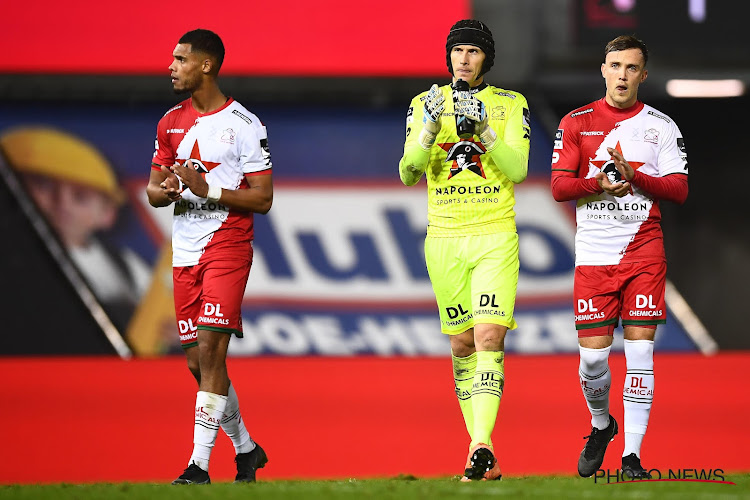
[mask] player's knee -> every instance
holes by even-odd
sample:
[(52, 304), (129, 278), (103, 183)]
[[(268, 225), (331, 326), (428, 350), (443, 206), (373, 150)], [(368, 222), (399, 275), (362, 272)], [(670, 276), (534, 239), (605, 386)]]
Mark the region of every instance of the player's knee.
[(504, 350), (504, 339), (496, 336), (491, 336), (476, 340), (476, 347), (478, 351), (500, 351)]
[(450, 338), (451, 351), (454, 356), (461, 357), (469, 356), (475, 352), (475, 347), (473, 329), (470, 329), (459, 334), (451, 335)]
[(608, 362), (608, 358), (610, 349), (606, 347), (600, 348), (584, 348), (580, 354), (580, 370), (585, 373), (599, 373), (606, 369)]
[(226, 363), (226, 350), (223, 346), (212, 343), (207, 343), (207, 344), (199, 346), (199, 372), (204, 373), (211, 371), (225, 369)]
[(199, 351), (197, 347), (192, 347), (185, 350), (186, 359), (188, 368), (191, 373), (200, 385), (200, 374)]
[(504, 339), (507, 331), (507, 327), (501, 325), (491, 324), (482, 324), (480, 325), (475, 325), (474, 332), (475, 342), (477, 350), (488, 351), (498, 351), (504, 349)]
[(624, 333), (624, 338), (627, 340), (645, 340), (654, 341), (657, 325), (648, 325), (638, 326), (628, 325), (623, 327)]
[(216, 346), (210, 345), (205, 346), (201, 346), (200, 351), (200, 355), (199, 359), (200, 361), (199, 366), (205, 368), (214, 366), (223, 361), (220, 351)]

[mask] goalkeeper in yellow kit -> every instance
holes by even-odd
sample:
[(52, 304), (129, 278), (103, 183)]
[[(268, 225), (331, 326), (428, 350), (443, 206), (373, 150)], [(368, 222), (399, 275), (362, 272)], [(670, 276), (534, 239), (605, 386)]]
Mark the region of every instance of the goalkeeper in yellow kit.
[[(463, 481), (500, 479), (501, 473), (491, 439), (504, 386), (504, 341), (506, 330), (518, 327), (513, 316), (519, 270), (518, 245), (514, 209), (514, 185), (526, 179), (529, 153), (530, 116), (526, 100), (521, 94), (491, 86), (484, 82), (484, 75), (493, 65), (495, 52), (492, 34), (485, 24), (475, 20), (461, 20), (451, 28), (446, 42), (447, 63), (454, 83), (461, 78), (470, 85), (469, 91), (454, 91), (452, 85), (434, 86), (413, 99), (408, 111), (404, 154), (399, 164), (400, 178), (405, 185), (414, 185), (425, 174), (428, 188), (428, 224), (425, 251), (426, 264), (439, 308), (442, 332), (450, 336), (456, 393), (471, 440)], [(456, 122), (469, 119), (474, 123), (474, 136), (458, 137)]]

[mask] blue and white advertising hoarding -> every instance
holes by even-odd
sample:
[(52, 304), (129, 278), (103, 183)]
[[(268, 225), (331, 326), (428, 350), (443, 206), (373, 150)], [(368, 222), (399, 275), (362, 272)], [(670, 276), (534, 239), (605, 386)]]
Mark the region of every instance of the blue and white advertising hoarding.
[[(397, 167), (403, 144), (403, 110), (301, 110), (297, 111), (266, 109), (258, 112), (268, 127), (274, 170), (274, 205), (268, 216), (256, 216), (254, 260), (243, 304), (244, 339), (233, 339), (230, 346), (231, 355), (450, 355), (448, 338), (440, 333), (437, 309), (424, 263), (423, 244), (427, 221), (426, 184), (406, 187), (398, 182)], [(152, 354), (180, 351), (171, 302), (171, 271), (168, 260), (171, 210), (150, 208), (145, 197), (155, 126), (164, 109), (120, 109), (47, 107), (30, 113), (20, 106), (6, 110), (0, 117), (0, 133), (30, 123), (66, 130), (96, 146), (108, 160), (128, 197), (120, 210), (119, 221), (107, 230), (109, 241), (135, 252), (151, 271), (132, 319), (122, 332), (137, 353)], [(576, 352), (577, 337), (573, 322), (574, 216), (572, 205), (554, 202), (548, 187), (551, 138), (534, 122), (529, 179), (516, 187), (516, 209), (520, 246), (520, 274), (515, 315), (520, 328), (509, 333), (505, 346), (509, 352), (532, 353)], [(696, 350), (680, 325), (671, 315), (667, 324), (658, 328), (657, 347), (663, 350)], [(616, 335), (615, 349), (622, 349), (622, 334)]]

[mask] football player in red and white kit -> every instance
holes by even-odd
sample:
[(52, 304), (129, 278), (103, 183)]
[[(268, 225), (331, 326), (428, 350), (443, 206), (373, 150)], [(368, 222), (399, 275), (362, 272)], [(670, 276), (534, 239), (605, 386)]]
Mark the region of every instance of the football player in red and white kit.
[(577, 200), (576, 267), (574, 280), (575, 322), (578, 333), (580, 357), (579, 373), (582, 390), (592, 417), (592, 431), (579, 458), (578, 471), (582, 477), (590, 477), (601, 466), (607, 446), (618, 432), (618, 424), (609, 413), (609, 391), (611, 380), (608, 358), (613, 339), (613, 330), (622, 318), (627, 370), (623, 393), (625, 441), (622, 463), (623, 474), (632, 478), (650, 478), (640, 462), (641, 443), (647, 428), (654, 390), (653, 347), (657, 324), (666, 323), (665, 290), (666, 262), (660, 220), (659, 200), (684, 203), (688, 192), (686, 151), (680, 130), (671, 118), (638, 100), (638, 86), (646, 80), (648, 52), (644, 43), (633, 36), (619, 36), (607, 44), (601, 71), (606, 84), (605, 97), (571, 112), (561, 120), (555, 139), (552, 161), (552, 193), (557, 202)]
[(273, 196), (270, 156), (265, 127), (255, 115), (221, 91), (216, 81), (225, 53), (221, 38), (211, 31), (198, 29), (185, 33), (173, 50), (173, 61), (169, 68), (175, 93), (190, 93), (190, 97), (168, 111), (158, 123), (156, 146), (147, 191), (150, 204), (159, 208), (175, 203), (172, 235), (174, 298), (180, 337), (190, 370), (199, 384), (195, 407), (194, 447), (187, 469), (172, 484), (210, 484), (208, 472), (210, 454), (220, 426), (232, 440), (236, 451), (237, 474), (235, 482), (251, 482), (256, 480), (256, 470), (268, 462), (264, 450), (251, 439), (240, 415), (237, 395), (228, 377), (226, 362), (228, 344), (232, 334), (242, 337), (241, 305), (252, 260), (253, 213), (268, 213)]

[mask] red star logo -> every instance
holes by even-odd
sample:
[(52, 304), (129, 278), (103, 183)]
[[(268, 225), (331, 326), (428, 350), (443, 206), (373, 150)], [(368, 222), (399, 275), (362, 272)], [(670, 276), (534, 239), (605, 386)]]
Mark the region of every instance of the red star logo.
[(446, 162), (452, 161), (448, 179), (466, 170), (470, 171), (483, 178), (486, 178), (480, 158), (482, 154), (486, 153), (486, 148), (480, 143), (470, 140), (463, 140), (456, 143), (440, 143), (439, 146), (447, 152)]
[[(601, 170), (604, 170), (604, 167), (607, 163), (612, 162), (611, 158), (604, 160), (590, 160), (591, 165), (592, 164)], [(634, 170), (638, 170), (646, 162), (638, 162), (626, 160)], [(624, 157), (621, 146), (619, 140), (614, 149), (618, 151)]]
[(194, 167), (205, 179), (205, 174), (220, 164), (220, 162), (213, 162), (202, 160), (198, 142), (196, 139), (190, 154), (190, 157), (186, 159), (182, 159), (178, 158), (177, 160), (180, 164), (184, 164), (188, 160), (192, 161)]

